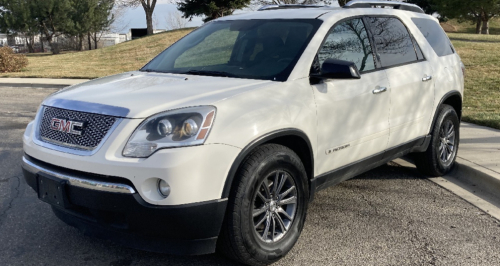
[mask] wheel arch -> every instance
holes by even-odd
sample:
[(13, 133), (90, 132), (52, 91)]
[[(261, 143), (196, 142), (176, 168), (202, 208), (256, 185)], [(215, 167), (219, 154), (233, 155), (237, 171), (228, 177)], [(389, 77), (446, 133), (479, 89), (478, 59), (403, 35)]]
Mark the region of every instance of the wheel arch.
[(462, 97), (461, 93), (458, 91), (453, 91), (446, 93), (441, 99), (435, 111), (432, 123), (429, 131), (429, 135), (431, 133), (433, 128), (434, 128), (436, 122), (439, 114), (438, 111), (440, 107), (444, 104), (446, 104), (452, 106), (455, 110), (456, 111), (459, 118), (459, 121), (461, 121), (462, 115), (462, 105), (463, 107)]
[(279, 144), (287, 147), (294, 151), (299, 157), (304, 165), (309, 181), (314, 177), (314, 159), (312, 146), (308, 137), (302, 130), (292, 128), (288, 128), (270, 132), (264, 135), (263, 135), (251, 142), (246, 146), (242, 150), (233, 162), (226, 179), (222, 193), (222, 198), (228, 198), (234, 181), (234, 178), (240, 166), (244, 160), (251, 152), (253, 150), (261, 145), (270, 143)]

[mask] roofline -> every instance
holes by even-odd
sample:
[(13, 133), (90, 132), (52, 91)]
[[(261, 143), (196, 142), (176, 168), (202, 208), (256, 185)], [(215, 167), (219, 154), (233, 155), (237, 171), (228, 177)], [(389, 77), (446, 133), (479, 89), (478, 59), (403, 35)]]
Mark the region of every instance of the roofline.
[(411, 4), (403, 2), (382, 1), (376, 0), (352, 0), (345, 5), (344, 8), (373, 8), (378, 6), (387, 7), (389, 6), (394, 8), (395, 9), (414, 12), (419, 13), (425, 13), (422, 8), (414, 4)]
[(263, 6), (256, 11), (260, 11), (269, 10), (286, 9), (293, 9), (312, 8), (328, 8), (331, 6), (319, 5), (309, 5), (291, 4), (283, 4), (279, 5), (267, 5)]

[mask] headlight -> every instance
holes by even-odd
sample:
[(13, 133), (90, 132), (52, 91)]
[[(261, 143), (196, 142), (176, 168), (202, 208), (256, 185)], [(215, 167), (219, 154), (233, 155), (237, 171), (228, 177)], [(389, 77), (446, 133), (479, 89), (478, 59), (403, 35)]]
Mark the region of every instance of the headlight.
[(146, 119), (134, 132), (128, 142), (123, 151), (123, 156), (129, 157), (144, 158), (149, 156), (160, 149), (167, 148), (197, 145), (203, 144), (209, 133), (215, 116), (216, 110), (214, 106), (202, 106), (180, 109), (166, 112), (158, 114)]

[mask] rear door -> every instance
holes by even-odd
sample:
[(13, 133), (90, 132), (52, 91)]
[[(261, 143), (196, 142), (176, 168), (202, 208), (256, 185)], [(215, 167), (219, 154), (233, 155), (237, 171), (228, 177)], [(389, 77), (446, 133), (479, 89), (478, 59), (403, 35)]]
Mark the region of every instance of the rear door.
[(343, 166), (364, 160), (370, 157), (373, 161), (377, 161), (377, 154), (381, 155), (386, 148), (389, 135), (389, 111), (390, 103), (389, 84), (385, 71), (377, 68), (369, 36), (362, 18), (351, 18), (335, 24), (328, 34), (322, 46), (319, 50), (311, 70), (312, 74), (318, 73), (321, 65), (326, 59), (332, 58), (354, 62), (361, 74), (361, 79), (351, 79), (347, 80), (337, 79), (326, 80), (312, 85), (317, 105), (318, 123), (318, 158), (316, 162), (318, 173), (324, 173)]
[[(431, 17), (425, 18), (418, 17), (411, 19), (415, 26), (413, 30), (415, 37), (422, 46), (422, 51), (426, 56), (428, 61), (432, 61), (433, 73), (433, 79), (435, 83), (434, 112), (436, 111), (443, 97), (451, 91), (459, 91), (463, 96), (463, 91), (464, 85), (463, 80), (464, 78), (462, 70), (461, 61), (445, 32), (439, 24), (438, 21)], [(430, 129), (432, 118), (428, 124), (428, 129)]]
[(391, 89), (390, 94), (391, 107), (389, 119), (390, 129), (390, 133), (388, 145), (388, 149), (404, 144), (410, 143), (419, 138), (428, 134), (428, 122), (432, 113), (434, 96), (434, 81), (432, 75), (433, 73), (431, 65), (423, 56), (418, 45), (410, 34), (408, 30), (401, 20), (395, 17), (380, 17), (370, 16), (367, 20), (374, 38), (377, 57), (387, 74)]

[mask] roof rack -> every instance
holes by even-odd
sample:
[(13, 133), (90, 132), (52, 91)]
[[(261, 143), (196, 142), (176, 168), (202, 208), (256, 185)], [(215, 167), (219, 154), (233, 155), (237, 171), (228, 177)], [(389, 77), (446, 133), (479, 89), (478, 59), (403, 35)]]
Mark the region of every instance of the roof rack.
[(283, 9), (287, 9), (306, 8), (322, 8), (327, 7), (329, 6), (313, 5), (307, 5), (289, 4), (284, 4), (282, 5), (269, 5), (263, 6), (256, 11), (260, 11), (269, 10)]
[(422, 8), (414, 4), (412, 4), (401, 2), (383, 1), (371, 0), (354, 0), (349, 2), (343, 7), (346, 8), (371, 8), (380, 6), (383, 7), (392, 7), (395, 9), (403, 10), (408, 11), (420, 13), (425, 13)]

